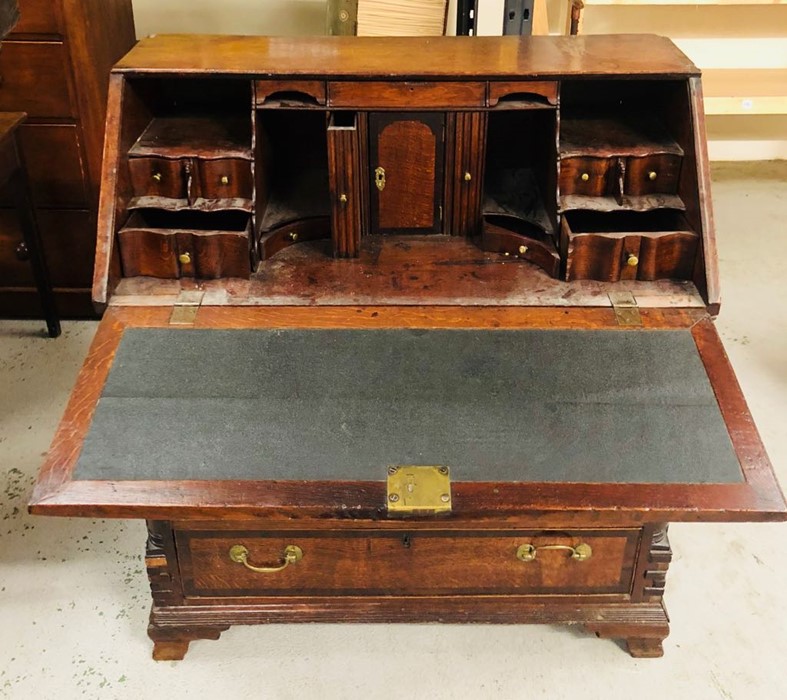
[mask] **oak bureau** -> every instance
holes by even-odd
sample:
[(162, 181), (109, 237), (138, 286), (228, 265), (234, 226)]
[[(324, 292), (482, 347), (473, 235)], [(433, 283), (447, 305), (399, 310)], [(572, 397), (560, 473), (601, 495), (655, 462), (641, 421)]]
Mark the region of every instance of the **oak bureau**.
[(104, 316), (35, 489), (30, 510), (39, 514), (148, 520), (147, 565), (153, 599), (149, 630), (156, 659), (181, 659), (194, 639), (215, 638), (231, 624), (328, 621), (568, 623), (626, 643), (632, 656), (660, 656), (669, 627), (662, 599), (670, 558), (667, 522), (785, 520), (786, 504), (713, 324), (720, 302), (699, 70), (666, 39), (653, 36), (401, 39), (177, 36), (145, 38), (111, 72), (93, 294)]

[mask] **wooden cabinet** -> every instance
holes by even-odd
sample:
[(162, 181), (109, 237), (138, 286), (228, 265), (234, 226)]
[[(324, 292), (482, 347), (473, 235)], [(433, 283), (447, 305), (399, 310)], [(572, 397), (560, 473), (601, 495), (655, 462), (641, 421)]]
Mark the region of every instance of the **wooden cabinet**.
[(787, 520), (787, 507), (712, 321), (720, 301), (698, 71), (670, 42), (656, 37), (485, 37), (428, 39), (172, 37), (147, 38), (115, 67), (111, 76), (94, 298), (107, 309), (32, 497), (32, 512), (51, 515), (142, 518), (148, 521), (147, 565), (153, 600), (149, 631), (157, 659), (181, 659), (194, 639), (216, 639), (229, 625), (300, 621), (569, 623), (624, 640), (633, 656), (659, 656), (670, 627), (662, 599), (671, 554), (667, 522)]
[[(132, 46), (135, 40), (131, 0), (19, 0), (21, 19), (0, 50), (0, 111), (25, 111), (29, 118), (20, 135), (37, 213), (43, 232), (44, 256), (53, 275), (57, 305), (62, 316), (94, 316), (89, 290), (92, 283), (96, 219), (109, 72), (112, 64)], [(9, 242), (0, 250), (0, 315), (25, 316), (41, 314), (37, 293), (25, 268), (28, 264), (17, 246), (21, 242), (13, 212), (5, 212), (0, 237)], [(7, 196), (0, 195), (1, 206), (8, 206)]]

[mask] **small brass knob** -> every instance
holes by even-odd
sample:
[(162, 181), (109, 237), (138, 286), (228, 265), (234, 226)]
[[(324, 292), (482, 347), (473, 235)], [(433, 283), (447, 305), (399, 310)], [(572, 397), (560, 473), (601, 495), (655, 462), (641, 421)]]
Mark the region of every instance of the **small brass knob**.
[(157, 182), (161, 182), (163, 178), (163, 177), (162, 173), (158, 172), (157, 172), (152, 175), (152, 179)]
[(581, 174), (581, 180), (584, 182), (588, 182), (590, 178), (589, 174), (585, 172)]
[(628, 253), (627, 256), (627, 265), (634, 267), (638, 265), (638, 258), (635, 254)]
[(339, 199), (340, 203), (345, 204), (347, 203), (348, 199), (348, 198), (346, 194), (342, 193), (339, 197)]
[(654, 181), (657, 179), (658, 175), (656, 171), (650, 171), (648, 174), (648, 178), (650, 181)]
[(228, 185), (230, 184), (230, 180), (229, 176), (225, 175), (223, 175), (220, 180), (221, 184), (224, 185)]
[(191, 264), (191, 257), (190, 253), (187, 252), (185, 253), (180, 254), (178, 258), (180, 263), (184, 265), (188, 265)]
[(528, 250), (527, 246), (523, 245), (521, 245), (520, 247), (519, 245), (518, 251), (520, 255), (524, 255), (527, 251)]
[(21, 261), (25, 261), (29, 260), (29, 250), (27, 246), (26, 242), (22, 241), (16, 246), (15, 251), (16, 256), (17, 260)]
[(465, 172), (464, 175), (464, 179), (466, 182), (470, 182), (472, 180), (472, 176), (470, 172)]
[(298, 233), (294, 231), (293, 231), (288, 234), (289, 240), (296, 243), (299, 237)]

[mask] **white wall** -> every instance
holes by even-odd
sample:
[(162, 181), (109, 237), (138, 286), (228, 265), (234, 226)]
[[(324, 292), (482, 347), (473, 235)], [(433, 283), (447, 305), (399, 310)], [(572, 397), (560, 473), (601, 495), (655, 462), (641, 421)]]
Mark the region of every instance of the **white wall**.
[(289, 35), (301, 34), (310, 35), (325, 33), (326, 0), (133, 0), (135, 20), (138, 38), (155, 33), (200, 33)]

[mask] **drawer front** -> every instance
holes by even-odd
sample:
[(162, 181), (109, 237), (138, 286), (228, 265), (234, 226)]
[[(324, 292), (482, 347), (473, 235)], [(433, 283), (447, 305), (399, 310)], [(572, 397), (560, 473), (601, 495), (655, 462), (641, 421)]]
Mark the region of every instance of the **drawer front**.
[[(482, 532), (470, 534), (445, 531), (400, 531), (274, 532), (177, 532), (178, 545), (185, 595), (193, 596), (386, 595), (491, 594), (509, 595), (627, 594), (630, 589), (640, 530), (557, 532)], [(244, 547), (248, 566), (278, 568), (283, 566), (288, 546), (299, 547), (302, 558), (275, 572), (256, 572), (230, 556), (232, 547)], [(570, 547), (591, 553), (585, 561), (572, 557)], [(557, 545), (566, 549), (549, 549)]]
[(624, 190), (627, 195), (665, 194), (674, 194), (677, 190), (682, 160), (680, 156), (668, 154), (658, 154), (642, 157), (629, 157), (626, 162), (626, 170)]
[(255, 84), (255, 102), (259, 107), (268, 104), (278, 106), (278, 103), (287, 103), (298, 106), (326, 105), (326, 82), (318, 80), (257, 80)]
[(406, 108), (441, 108), (484, 107), (486, 88), (485, 83), (461, 82), (401, 82), (371, 81), (369, 82), (331, 82), (328, 86), (328, 106), (367, 109)]
[(615, 160), (611, 159), (586, 157), (578, 157), (561, 160), (560, 165), (560, 195), (569, 195), (574, 194), (592, 196), (602, 196), (611, 190), (615, 170), (614, 166)]
[(193, 195), (214, 200), (223, 199), (251, 199), (253, 191), (251, 168), (250, 162), (242, 159), (218, 159), (216, 160), (203, 160), (195, 162), (198, 174), (199, 192)]
[(125, 276), (147, 276), (168, 279), (186, 278), (213, 279), (224, 277), (248, 278), (250, 274), (249, 233), (229, 232), (197, 233), (186, 231), (133, 228), (123, 228), (119, 234), (121, 260)]
[(17, 0), (20, 11), (20, 18), (12, 34), (59, 34), (61, 30), (58, 3), (51, 0)]
[(558, 83), (554, 81), (491, 81), (488, 86), (488, 106), (494, 107), (502, 101), (525, 99), (540, 98), (552, 105), (557, 105), (558, 89)]
[(135, 157), (129, 159), (129, 166), (134, 194), (139, 197), (160, 197), (176, 199), (186, 199), (188, 179), (186, 161), (174, 159)]
[(24, 42), (8, 41), (3, 43), (0, 53), (0, 111), (25, 111), (31, 118), (64, 117), (74, 118), (76, 113), (69, 97), (67, 68), (68, 64), (68, 55), (63, 44), (59, 42)]
[(699, 236), (690, 232), (667, 232), (659, 234), (626, 235), (608, 234), (585, 234), (568, 236), (566, 276), (567, 281), (587, 279), (612, 282), (624, 280), (690, 279), (693, 272)]
[[(95, 246), (95, 228), (93, 216), (86, 210), (38, 210), (36, 214), (44, 252), (53, 286), (79, 288), (89, 287), (92, 281), (93, 265), (93, 253)], [(15, 209), (0, 209), (0, 278), (3, 286), (33, 287), (34, 283), (30, 264), (19, 247), (24, 240)]]
[(24, 124), (20, 131), (20, 139), (28, 173), (33, 198), (36, 205), (44, 207), (86, 207), (89, 201), (87, 178), (83, 163), (79, 139), (78, 127), (73, 125), (56, 125)]

